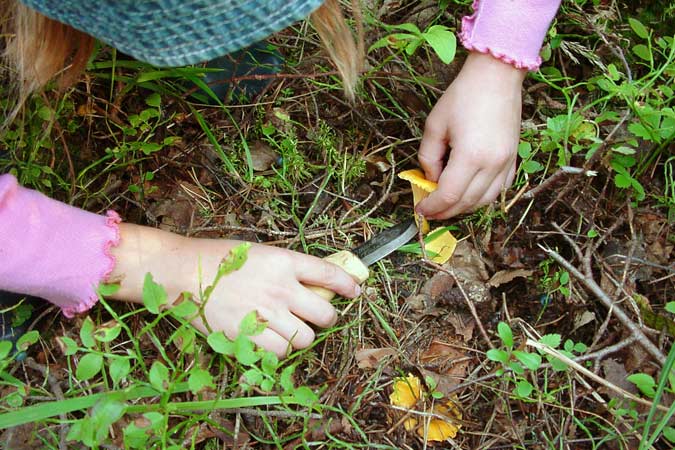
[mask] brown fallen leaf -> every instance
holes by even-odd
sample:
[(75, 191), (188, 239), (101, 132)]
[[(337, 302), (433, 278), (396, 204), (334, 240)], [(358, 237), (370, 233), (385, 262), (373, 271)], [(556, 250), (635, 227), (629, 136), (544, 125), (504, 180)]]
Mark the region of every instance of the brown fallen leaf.
[(510, 282), (517, 278), (521, 277), (525, 278), (533, 275), (534, 271), (532, 270), (518, 269), (516, 270), (505, 270), (499, 271), (493, 275), (487, 283), (489, 285), (492, 287), (496, 287)]
[(388, 357), (397, 355), (397, 351), (393, 348), (389, 347), (383, 348), (366, 348), (357, 351), (355, 356), (358, 367), (362, 369), (372, 369), (378, 367), (383, 359)]
[(250, 149), (252, 167), (254, 171), (264, 171), (268, 170), (277, 162), (279, 155), (268, 145), (262, 141), (259, 140), (254, 142)]

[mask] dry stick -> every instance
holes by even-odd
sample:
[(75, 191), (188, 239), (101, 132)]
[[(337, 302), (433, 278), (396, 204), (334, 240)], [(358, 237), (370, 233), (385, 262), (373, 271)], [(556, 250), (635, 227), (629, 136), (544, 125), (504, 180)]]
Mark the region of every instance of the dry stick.
[[(605, 347), (594, 352), (583, 355), (573, 358), (573, 361), (577, 362), (577, 363), (589, 360), (600, 360), (613, 353), (615, 353), (635, 343), (639, 339), (632, 335), (631, 337), (623, 341), (613, 345)], [(487, 381), (502, 375), (495, 372), (461, 383), (449, 389), (448, 393), (452, 393), (482, 382)], [(552, 364), (546, 363), (541, 365), (541, 369), (551, 368)], [(505, 368), (505, 372), (511, 372), (512, 370), (508, 368)]]
[(625, 398), (629, 399), (646, 406), (650, 408), (654, 407), (666, 413), (669, 409), (664, 406), (660, 405), (655, 405), (651, 402), (642, 398), (638, 397), (611, 383), (577, 363), (572, 359), (550, 347), (528, 338), (526, 344), (560, 360), (566, 364), (571, 368), (600, 384), (621, 395)]
[[(59, 401), (63, 401), (64, 397), (63, 392), (56, 378), (50, 373), (50, 369), (48, 367), (38, 363), (31, 357), (25, 359), (26, 366), (41, 373), (43, 377), (47, 380), (51, 388), (55, 398)], [(60, 440), (59, 441), (59, 450), (67, 450), (66, 438), (68, 434), (69, 425), (66, 425), (67, 417), (65, 413), (60, 413), (59, 417), (62, 422), (60, 426), (59, 433)]]
[(564, 176), (573, 175), (584, 175), (588, 177), (595, 177), (598, 172), (587, 169), (568, 166), (564, 166), (547, 179), (537, 186), (526, 192), (519, 199), (531, 199), (533, 198), (542, 191), (547, 189), (558, 180)]
[(664, 364), (666, 359), (662, 352), (651, 342), (643, 332), (628, 316), (602, 289), (593, 279), (583, 274), (568, 261), (559, 254), (553, 250), (538, 244), (541, 249), (567, 270), (587, 287), (619, 320), (633, 335), (637, 337), (638, 342), (662, 365)]

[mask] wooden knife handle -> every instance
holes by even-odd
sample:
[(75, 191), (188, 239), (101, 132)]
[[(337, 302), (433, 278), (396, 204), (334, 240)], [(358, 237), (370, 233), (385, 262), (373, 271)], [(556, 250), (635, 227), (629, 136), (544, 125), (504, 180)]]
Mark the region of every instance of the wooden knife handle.
[[(355, 255), (347, 250), (345, 250), (326, 256), (323, 260), (333, 263), (345, 270), (352, 278), (360, 284), (367, 280), (369, 277), (369, 271), (366, 265)], [(332, 300), (336, 294), (328, 289), (316, 286), (308, 286), (308, 289), (320, 296), (324, 299), (328, 301)]]

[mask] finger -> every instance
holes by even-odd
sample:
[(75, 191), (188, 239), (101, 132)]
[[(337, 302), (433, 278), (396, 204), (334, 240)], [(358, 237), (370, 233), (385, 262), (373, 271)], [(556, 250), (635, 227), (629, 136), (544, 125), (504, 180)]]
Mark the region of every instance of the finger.
[(268, 323), (268, 328), (276, 333), (283, 338), (295, 348), (305, 348), (310, 346), (315, 338), (315, 333), (308, 325), (286, 310), (280, 311), (263, 308), (259, 308), (258, 312)]
[(438, 215), (452, 208), (464, 197), (464, 193), (472, 182), (478, 171), (477, 167), (473, 165), (468, 165), (463, 161), (457, 161), (452, 152), (447, 166), (440, 176), (438, 183), (438, 188), (425, 199), (417, 205), (416, 210), (419, 213), (428, 218), (437, 218)]
[(493, 181), (492, 185), (489, 187), (481, 199), (476, 203), (475, 208), (476, 209), (486, 205), (490, 204), (496, 200), (500, 195), (502, 191), (506, 185), (506, 178), (508, 174), (500, 174), (499, 178)]
[(271, 352), (282, 358), (286, 356), (291, 347), (288, 341), (275, 331), (267, 327), (261, 334), (255, 336), (251, 336), (251, 340), (259, 347)]
[(473, 210), (481, 198), (490, 187), (494, 176), (486, 171), (479, 171), (472, 179), (470, 184), (465, 190), (460, 200), (456, 202), (453, 206), (431, 217), (434, 219), (440, 220), (455, 216)]
[(323, 328), (328, 328), (334, 325), (337, 320), (337, 313), (334, 307), (328, 302), (319, 296), (310, 291), (303, 286), (301, 292), (289, 301), (289, 310), (294, 314), (301, 319), (309, 322)]
[(339, 266), (316, 257), (299, 253), (294, 253), (294, 267), (297, 280), (308, 285), (324, 287), (344, 297), (353, 298), (360, 294), (360, 289), (357, 282)]
[(516, 163), (515, 158), (504, 171), (502, 171), (494, 180), (490, 187), (486, 191), (482, 198), (477, 203), (476, 207), (484, 206), (491, 203), (501, 195), (502, 191), (510, 187), (515, 177)]
[(424, 132), (418, 154), (418, 159), (427, 179), (433, 181), (437, 181), (442, 174), (444, 158), (448, 150), (449, 138), (446, 125), (432, 113), (427, 119)]

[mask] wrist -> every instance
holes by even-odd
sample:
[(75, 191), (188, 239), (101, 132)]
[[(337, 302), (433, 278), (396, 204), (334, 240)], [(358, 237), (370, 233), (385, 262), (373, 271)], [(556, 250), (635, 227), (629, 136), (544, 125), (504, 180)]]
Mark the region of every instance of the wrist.
[(470, 52), (462, 68), (462, 72), (469, 72), (472, 77), (474, 76), (488, 80), (499, 85), (511, 85), (520, 88), (527, 74), (527, 70), (518, 68), (499, 59), (489, 54), (477, 52)]
[(182, 247), (183, 237), (154, 228), (124, 223), (120, 225), (120, 243), (112, 250), (112, 254), (116, 261), (115, 267), (108, 279), (109, 283), (118, 283), (120, 288), (113, 298), (142, 304), (143, 285), (146, 273), (151, 273), (155, 281), (163, 286), (169, 295), (169, 301), (178, 292), (175, 274), (180, 272), (181, 268), (176, 266), (182, 261), (181, 257), (176, 258)]

